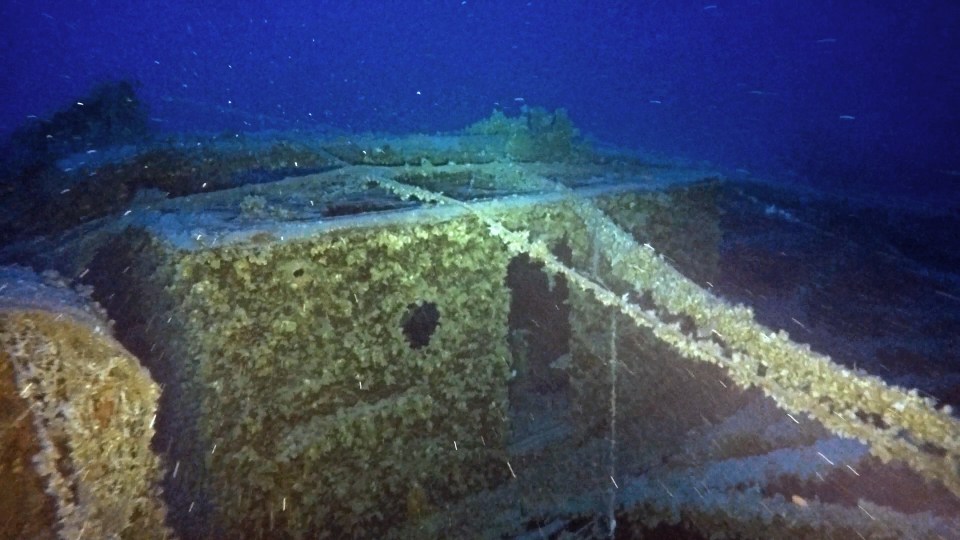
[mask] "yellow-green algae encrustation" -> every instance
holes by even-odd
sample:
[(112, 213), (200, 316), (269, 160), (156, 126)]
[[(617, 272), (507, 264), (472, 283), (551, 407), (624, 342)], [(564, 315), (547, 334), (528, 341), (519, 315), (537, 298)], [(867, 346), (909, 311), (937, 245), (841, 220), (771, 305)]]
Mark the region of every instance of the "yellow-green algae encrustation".
[(172, 535), (164, 524), (166, 509), (160, 494), (161, 465), (158, 456), (150, 449), (159, 390), (139, 361), (112, 338), (107, 321), (94, 305), (53, 276), (42, 277), (23, 267), (0, 267), (0, 423), (0, 517), (0, 538), (163, 538)]
[[(98, 251), (87, 271), (112, 312), (123, 319), (164, 387), (158, 444), (168, 455), (167, 498), (179, 527), (190, 535), (240, 534), (245, 531), (302, 536), (367, 536), (422, 513), (424, 508), (496, 485), (510, 477), (506, 447), (509, 385), (513, 361), (508, 347), (510, 291), (505, 284), (512, 253), (477, 215), (458, 207), (413, 208), (366, 178), (373, 171), (409, 182), (508, 177), (516, 193), (521, 179), (537, 168), (493, 165), (428, 167), (426, 171), (356, 167), (177, 202), (179, 218), (174, 229), (156, 225), (174, 214), (144, 219)], [(537, 230), (581, 254), (589, 251), (589, 238), (567, 225), (573, 216), (566, 196), (545, 195), (539, 191), (476, 203), (514, 226)], [(273, 197), (286, 192), (319, 203), (329, 192), (341, 190), (346, 178), (369, 197), (390, 198), (400, 210), (307, 221), (286, 214), (278, 226)], [(227, 204), (236, 210), (226, 219), (195, 210)], [(635, 187), (613, 189), (625, 194)]]
[[(742, 431), (728, 438), (703, 438), (718, 447), (691, 468), (637, 478), (611, 501), (609, 512), (649, 527), (680, 522), (702, 534), (797, 537), (879, 531), (957, 531), (956, 522), (888, 511), (872, 503), (837, 504), (807, 500), (786, 483), (794, 464), (805, 465), (805, 478), (821, 474), (812, 464), (864, 469), (906, 463), (911, 482), (943, 491), (954, 503), (960, 492), (960, 422), (928, 399), (847, 368), (755, 322), (751, 309), (726, 303), (697, 284), (712, 274), (720, 231), (706, 204), (717, 192), (704, 171), (646, 167), (634, 161), (592, 155), (576, 143), (568, 121), (553, 120), (562, 134), (544, 139), (541, 127), (496, 117), (467, 131), (469, 137), (506, 136), (493, 158), (474, 147), (444, 155), (477, 158), (474, 162), (444, 164), (370, 138), (332, 144), (329, 152), (343, 162), (334, 171), (184, 198), (132, 210), (91, 240), (72, 244), (74, 272), (96, 287), (97, 297), (124, 326), (128, 346), (143, 358), (164, 386), (155, 445), (168, 459), (164, 496), (177, 530), (190, 537), (354, 537), (470, 534), (494, 521), (459, 527), (453, 503), (526, 480), (510, 436), (511, 380), (520, 360), (510, 346), (508, 265), (524, 257), (569, 289), (571, 357), (565, 362), (578, 433), (562, 446), (573, 454), (609, 438), (609, 455), (634, 449), (668, 462), (694, 447), (693, 433), (770, 405), (790, 436)], [(744, 465), (756, 477), (709, 483), (716, 464), (745, 457), (750, 445), (763, 463)], [(562, 473), (611, 480), (590, 496), (617, 484), (602, 451)], [(526, 502), (518, 513), (472, 514), (507, 520), (503, 535), (537, 519)], [(616, 380), (618, 364), (644, 374), (643, 396), (634, 396)], [(566, 496), (561, 506), (573, 515), (597, 511)], [(557, 152), (526, 152), (542, 143), (555, 145)], [(662, 388), (676, 393), (654, 398)]]

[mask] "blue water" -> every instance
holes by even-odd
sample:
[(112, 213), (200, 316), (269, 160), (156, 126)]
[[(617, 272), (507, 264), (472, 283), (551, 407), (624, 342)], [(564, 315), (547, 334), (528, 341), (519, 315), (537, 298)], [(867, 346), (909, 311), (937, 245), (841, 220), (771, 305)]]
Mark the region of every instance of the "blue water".
[[(601, 149), (721, 172), (734, 180), (756, 180), (802, 188), (781, 191), (758, 182), (731, 183), (707, 195), (676, 198), (678, 207), (651, 221), (650, 235), (672, 227), (707, 245), (704, 252), (662, 254), (718, 296), (751, 305), (759, 321), (833, 357), (839, 365), (872, 374), (960, 411), (960, 124), (960, 1), (762, 0), (505, 1), (499, 0), (357, 1), (2, 0), (0, 18), (0, 264), (31, 264), (37, 272), (74, 265), (55, 242), (77, 241), (86, 250), (103, 241), (93, 264), (61, 272), (106, 306), (121, 340), (164, 377), (171, 373), (146, 336), (162, 335), (132, 307), (154, 299), (114, 281), (128, 254), (114, 260), (95, 220), (142, 211), (165, 198), (330, 169), (325, 157), (299, 163), (282, 151), (270, 158), (269, 145), (293, 131), (300, 150), (338, 133), (452, 133), (499, 110), (512, 117), (532, 108), (564, 109), (589, 143)], [(682, 435), (665, 418), (703, 418), (719, 386), (688, 396), (694, 372), (645, 366), (660, 350), (632, 336), (580, 321), (616, 351), (637, 348), (607, 392), (605, 380), (576, 396), (583, 381), (554, 366), (571, 363), (566, 282), (516, 259), (508, 270), (511, 361), (527, 370), (511, 385), (512, 452), (499, 487), (552, 497), (555, 484), (567, 490), (544, 515), (531, 514), (524, 497), (499, 501), (517, 539), (579, 531), (580, 537), (629, 538), (642, 526), (614, 520), (639, 502), (671, 494), (658, 474), (672, 474), (694, 508), (704, 496), (690, 479), (741, 495), (781, 496), (800, 508), (819, 498), (854, 510), (862, 499), (905, 511), (929, 511), (944, 519), (960, 514), (957, 493), (905, 470), (878, 468), (858, 481), (866, 448), (798, 430), (795, 440), (760, 423), (756, 434), (731, 422), (745, 437), (711, 455), (709, 432)], [(91, 128), (75, 141), (69, 129), (21, 130), (71, 110), (50, 125), (108, 126), (104, 113), (87, 125), (81, 121), (92, 88), (127, 80), (134, 85), (103, 86), (114, 98), (133, 88), (145, 108), (149, 137), (133, 132), (127, 141)], [(179, 424), (165, 419), (161, 405), (157, 451), (176, 464), (166, 479), (171, 524), (185, 537), (210, 537), (207, 501), (194, 502), (193, 479), (177, 478), (180, 455), (194, 460), (192, 452), (158, 442), (180, 439)], [(430, 471), (437, 475), (401, 494), (385, 524), (410, 520), (442, 504), (447, 471)], [(431, 334), (450, 317), (443, 303), (413, 299), (400, 324), (412, 348), (428, 348)], [(956, 454), (904, 432), (899, 441), (949, 468)], [(395, 205), (354, 199), (346, 188), (342, 206), (329, 205), (322, 219)], [(629, 395), (651, 372), (663, 377), (665, 402)], [(567, 420), (572, 397), (596, 408), (583, 427)], [(240, 221), (265, 210), (266, 197), (246, 197), (240, 204)], [(215, 140), (226, 158), (221, 171), (196, 148)], [(274, 509), (249, 519), (263, 526), (253, 534), (271, 538)], [(648, 425), (675, 429), (658, 448), (646, 438)], [(287, 492), (240, 494), (280, 503), (286, 512)], [(824, 464), (846, 466), (855, 476), (823, 477)], [(479, 512), (465, 529), (502, 528)], [(864, 410), (856, 417), (871, 428), (887, 425)], [(674, 538), (683, 527), (647, 531), (655, 538)], [(89, 246), (76, 225), (93, 223)], [(161, 228), (180, 221), (157, 210)], [(771, 453), (787, 467), (765, 470)], [(679, 328), (693, 322), (662, 310)], [(713, 340), (705, 327), (683, 331)], [(610, 493), (602, 508), (587, 497)], [(717, 426), (735, 414), (716, 411)], [(121, 144), (151, 138), (156, 145)], [(5, 144), (17, 132), (23, 145)], [(673, 404), (692, 406), (673, 415)], [(636, 306), (647, 301), (637, 288)]]
[(682, 158), (780, 181), (942, 200), (960, 187), (960, 6), (950, 1), (885, 2), (849, 1), (778, 2), (646, 1), (624, 2), (540, 1), (255, 2), (97, 1), (60, 2), (8, 0), (0, 4), (2, 43), (0, 133), (8, 134), (32, 115), (45, 117), (89, 91), (99, 81), (125, 78), (140, 81), (153, 128), (162, 132), (316, 128), (353, 131), (430, 132), (459, 129), (499, 108), (514, 112), (522, 106), (564, 107), (584, 133), (619, 147)]

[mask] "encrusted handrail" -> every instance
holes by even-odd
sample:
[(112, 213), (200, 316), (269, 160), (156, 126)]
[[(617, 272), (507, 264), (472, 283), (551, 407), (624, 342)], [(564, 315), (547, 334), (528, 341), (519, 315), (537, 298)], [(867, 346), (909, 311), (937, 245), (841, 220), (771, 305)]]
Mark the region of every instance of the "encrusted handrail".
[[(785, 331), (774, 332), (758, 323), (748, 307), (729, 304), (682, 275), (649, 245), (640, 245), (596, 207), (568, 189), (547, 180), (541, 181), (569, 194), (568, 200), (609, 263), (613, 273), (653, 299), (658, 310), (644, 309), (560, 261), (543, 241), (529, 239), (529, 232), (509, 230), (490, 213), (465, 202), (434, 192), (383, 178), (370, 177), (372, 181), (406, 199), (412, 197), (439, 204), (464, 206), (487, 226), (489, 234), (500, 239), (512, 254), (526, 254), (544, 265), (546, 271), (564, 276), (570, 284), (591, 293), (603, 305), (616, 309), (672, 347), (686, 358), (724, 366), (730, 378), (741, 388), (758, 387), (788, 413), (808, 415), (839, 436), (857, 439), (869, 446), (871, 453), (884, 462), (897, 458), (928, 479), (939, 481), (960, 498), (960, 423), (948, 407), (938, 410), (933, 399), (920, 397), (917, 392), (890, 385), (878, 377), (846, 369), (829, 358), (791, 340)], [(678, 323), (666, 323), (657, 311), (691, 317), (699, 331), (685, 333)]]

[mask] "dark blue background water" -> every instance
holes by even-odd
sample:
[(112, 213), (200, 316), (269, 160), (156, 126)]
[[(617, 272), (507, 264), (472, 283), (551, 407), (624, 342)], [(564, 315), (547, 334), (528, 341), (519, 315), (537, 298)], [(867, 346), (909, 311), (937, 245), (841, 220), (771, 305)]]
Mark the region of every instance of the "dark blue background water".
[(5, 0), (0, 8), (2, 50), (0, 131), (7, 134), (29, 115), (47, 116), (103, 79), (132, 78), (143, 82), (141, 91), (157, 130), (218, 130), (336, 126), (345, 130), (433, 131), (457, 129), (488, 114), (496, 105), (515, 112), (521, 104), (566, 108), (584, 132), (617, 145), (664, 155), (709, 160), (731, 170), (739, 168), (788, 181), (923, 194), (956, 192), (960, 182), (960, 3), (949, 1), (661, 1), (601, 2), (412, 1), (316, 2), (37, 1)]

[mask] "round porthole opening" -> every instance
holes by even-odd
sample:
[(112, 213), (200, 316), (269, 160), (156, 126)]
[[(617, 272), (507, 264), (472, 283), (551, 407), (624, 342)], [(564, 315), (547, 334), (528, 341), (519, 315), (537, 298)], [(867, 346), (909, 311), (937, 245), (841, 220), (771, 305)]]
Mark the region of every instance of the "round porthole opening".
[(436, 304), (432, 302), (421, 302), (411, 304), (407, 306), (407, 310), (402, 319), (401, 324), (403, 332), (409, 344), (412, 349), (418, 349), (429, 345), (430, 340), (439, 323), (439, 311)]

